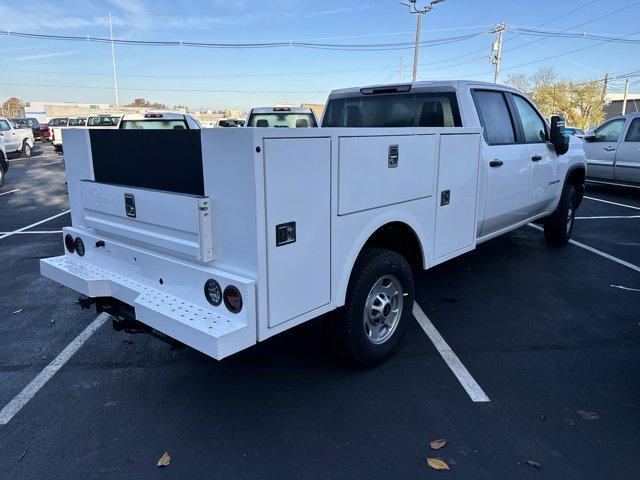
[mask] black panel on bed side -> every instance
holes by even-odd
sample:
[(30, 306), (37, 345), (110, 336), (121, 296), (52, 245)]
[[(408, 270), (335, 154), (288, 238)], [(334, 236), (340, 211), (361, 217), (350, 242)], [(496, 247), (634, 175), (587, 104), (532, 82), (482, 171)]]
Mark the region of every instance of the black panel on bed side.
[(99, 182), (196, 195), (204, 195), (204, 186), (200, 130), (136, 130), (92, 129), (90, 136), (95, 181)]

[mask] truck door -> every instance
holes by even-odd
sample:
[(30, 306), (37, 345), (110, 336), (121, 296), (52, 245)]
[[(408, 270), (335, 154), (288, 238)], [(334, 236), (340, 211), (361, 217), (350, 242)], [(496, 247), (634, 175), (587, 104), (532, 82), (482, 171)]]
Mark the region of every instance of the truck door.
[(478, 90), (472, 90), (474, 101), (484, 133), (482, 167), (486, 173), (486, 202), (481, 237), (490, 234), (529, 218), (529, 190), (532, 166), (528, 144), (517, 144), (515, 124), (507, 104), (507, 98), (503, 92), (496, 90)]
[(615, 160), (614, 175), (616, 180), (631, 182), (640, 182), (640, 118), (634, 118), (631, 123), (623, 139), (619, 144), (617, 154)]
[(531, 216), (547, 211), (550, 205), (558, 198), (559, 190), (563, 188), (560, 176), (558, 161), (558, 156), (553, 146), (549, 141), (548, 129), (542, 117), (527, 99), (519, 95), (510, 94), (520, 131), (519, 140), (529, 146), (529, 157), (532, 163), (531, 183), (529, 192)]
[(595, 130), (593, 138), (585, 137), (584, 149), (587, 157), (589, 177), (614, 180), (614, 166), (618, 144), (621, 134), (626, 122), (626, 118), (622, 117), (611, 120)]
[(12, 152), (18, 149), (19, 141), (16, 131), (15, 131), (7, 120), (1, 119), (0, 122), (0, 140), (5, 148), (5, 152)]

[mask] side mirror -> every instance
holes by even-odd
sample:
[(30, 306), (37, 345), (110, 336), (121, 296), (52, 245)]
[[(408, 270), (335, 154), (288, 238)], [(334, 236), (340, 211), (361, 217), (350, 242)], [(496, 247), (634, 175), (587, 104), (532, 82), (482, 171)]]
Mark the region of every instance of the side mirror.
[(551, 141), (555, 148), (556, 153), (559, 155), (563, 155), (568, 152), (569, 146), (569, 137), (565, 133), (565, 121), (564, 117), (560, 116), (551, 116), (551, 131), (550, 133)]
[(594, 133), (588, 133), (583, 136), (583, 140), (587, 142), (591, 142), (595, 140), (596, 137)]

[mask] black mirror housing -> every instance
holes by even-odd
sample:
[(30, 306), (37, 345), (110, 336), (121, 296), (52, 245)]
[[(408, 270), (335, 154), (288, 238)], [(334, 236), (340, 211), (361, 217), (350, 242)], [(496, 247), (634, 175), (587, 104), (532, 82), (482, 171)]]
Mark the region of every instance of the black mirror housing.
[(551, 117), (551, 131), (550, 136), (556, 152), (559, 155), (563, 155), (568, 152), (569, 146), (569, 136), (565, 135), (565, 121), (564, 117), (555, 115)]

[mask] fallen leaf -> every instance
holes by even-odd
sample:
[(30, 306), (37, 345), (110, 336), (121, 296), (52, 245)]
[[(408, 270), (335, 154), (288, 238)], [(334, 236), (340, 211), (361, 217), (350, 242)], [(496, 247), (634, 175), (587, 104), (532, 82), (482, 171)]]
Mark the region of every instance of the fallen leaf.
[(13, 311), (13, 314), (18, 314), (22, 312), (23, 310), (23, 308), (21, 308), (15, 311)]
[(531, 460), (526, 460), (526, 463), (530, 466), (536, 468), (541, 468), (541, 464), (535, 461)]
[(171, 458), (167, 451), (160, 458), (157, 463), (157, 467), (164, 467), (170, 465), (171, 461)]
[(430, 448), (434, 450), (437, 450), (445, 446), (447, 442), (447, 440), (445, 439), (438, 439), (430, 442)]
[(448, 465), (447, 464), (447, 463), (440, 459), (436, 458), (427, 458), (427, 463), (430, 468), (437, 470), (450, 470)]

